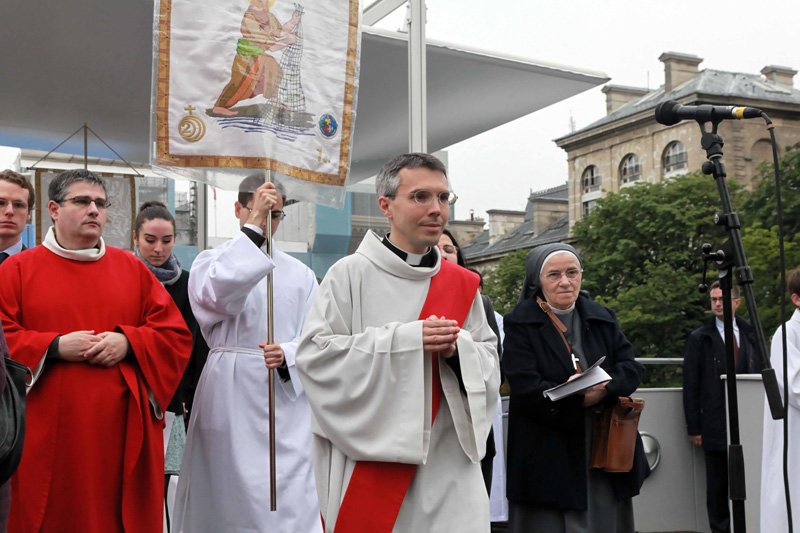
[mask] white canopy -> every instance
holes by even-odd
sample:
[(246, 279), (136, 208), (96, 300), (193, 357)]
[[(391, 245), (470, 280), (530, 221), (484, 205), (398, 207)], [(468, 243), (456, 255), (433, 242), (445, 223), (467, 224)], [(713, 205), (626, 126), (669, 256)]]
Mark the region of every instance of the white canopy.
[[(0, 144), (48, 151), (86, 123), (129, 162), (148, 162), (149, 154), (153, 18), (153, 0), (64, 0), (60, 2), (8, 0), (2, 8), (0, 31)], [(428, 141), (429, 151), (439, 150), (608, 81), (606, 75), (429, 40), (427, 55)], [(363, 33), (359, 91), (351, 173), (356, 180), (373, 175), (385, 160), (408, 149), (407, 37), (403, 34), (365, 27)], [(58, 151), (83, 154), (83, 139), (80, 134)], [(90, 142), (89, 155), (114, 158), (113, 153), (97, 142)]]

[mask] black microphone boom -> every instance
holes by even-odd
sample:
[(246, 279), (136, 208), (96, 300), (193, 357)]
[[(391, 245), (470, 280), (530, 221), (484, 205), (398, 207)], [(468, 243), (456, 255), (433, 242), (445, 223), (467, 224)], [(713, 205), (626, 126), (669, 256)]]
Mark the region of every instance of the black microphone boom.
[(689, 119), (703, 122), (718, 121), (729, 119), (742, 119), (757, 118), (763, 115), (762, 111), (756, 108), (748, 107), (709, 105), (707, 104), (695, 106), (678, 104), (677, 102), (671, 100), (663, 102), (656, 107), (655, 114), (656, 121), (664, 125), (672, 125), (676, 124), (682, 120)]

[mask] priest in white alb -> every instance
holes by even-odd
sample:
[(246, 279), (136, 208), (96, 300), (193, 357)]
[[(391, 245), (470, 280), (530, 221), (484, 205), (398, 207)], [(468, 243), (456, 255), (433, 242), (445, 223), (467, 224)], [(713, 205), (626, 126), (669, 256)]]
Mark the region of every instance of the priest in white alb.
[(369, 231), (355, 253), (333, 265), (323, 280), (304, 327), (296, 361), (312, 411), (313, 459), (322, 516), (327, 532), (489, 532), (489, 504), (480, 466), (498, 395), (499, 369), (495, 336), (487, 324), (475, 274), (451, 262), (442, 261), (436, 244), (448, 219), (452, 197), (443, 163), (429, 154), (403, 154), (386, 163), (377, 176), (378, 204), (390, 223), (390, 233), (383, 239)]
[[(273, 247), (271, 258), (263, 250), (268, 214), (271, 210), (271, 230), (274, 234), (284, 214), (285, 194), (280, 185), (265, 184), (263, 173), (244, 178), (234, 210), (242, 231), (225, 244), (197, 255), (191, 270), (188, 290), (192, 309), (211, 350), (197, 387), (176, 496), (173, 531), (192, 533), (318, 532), (322, 530), (313, 479), (309, 407), (295, 367), (295, 354), (303, 322), (318, 286), (313, 272), (301, 262)], [(270, 512), (268, 368), (275, 368), (275, 421), (277, 512)], [(273, 271), (274, 344), (267, 344), (266, 277)]]

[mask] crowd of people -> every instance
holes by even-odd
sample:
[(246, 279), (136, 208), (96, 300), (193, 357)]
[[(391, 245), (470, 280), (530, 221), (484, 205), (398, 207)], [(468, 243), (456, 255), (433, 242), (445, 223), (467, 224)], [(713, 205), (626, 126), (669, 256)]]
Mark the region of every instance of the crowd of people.
[[(319, 283), (309, 267), (273, 246), (268, 254), (263, 245), (285, 217), (286, 190), (256, 173), (242, 180), (233, 213), (241, 230), (228, 242), (199, 254), (188, 272), (175, 255), (176, 221), (163, 202), (142, 203), (133, 226), (134, 254), (106, 245), (102, 237), (110, 202), (103, 178), (83, 169), (62, 172), (49, 183), (47, 209), (52, 224), (40, 245), (26, 250), (20, 237), (36, 203), (34, 187), (24, 175), (0, 171), (0, 348), (32, 370), (27, 399), (27, 429), (22, 460), (13, 478), (0, 487), (0, 532), (241, 532), (488, 532), (492, 522), (508, 520), (510, 532), (634, 533), (633, 502), (650, 471), (637, 433), (631, 467), (621, 472), (592, 467), (597, 414), (639, 388), (644, 372), (614, 313), (581, 291), (585, 267), (577, 249), (561, 243), (538, 246), (527, 256), (519, 304), (503, 318), (481, 292), (481, 274), (467, 269), (457, 239), (447, 228), (453, 194), (444, 164), (429, 153), (395, 156), (376, 175), (377, 204), (390, 225), (386, 236), (368, 231), (355, 253), (335, 263)], [(720, 288), (711, 286), (712, 319), (690, 335), (684, 357), (684, 402), (689, 440), (705, 451), (708, 477), (708, 513), (712, 531), (729, 531), (722, 373), (725, 369)], [(573, 379), (597, 362), (611, 379), (559, 400), (550, 400), (543, 392)], [(737, 372), (759, 372), (750, 325), (738, 318), (734, 329)], [(788, 327), (790, 415), (796, 422), (800, 315), (796, 310)], [(274, 373), (278, 509), (270, 512), (269, 411), (267, 393)], [(762, 503), (778, 510), (784, 495), (772, 489), (781, 473), (777, 450), (764, 455)], [(507, 456), (504, 446), (499, 388), (504, 380), (510, 388)], [(776, 450), (782, 439), (782, 427), (765, 416), (764, 449)], [(800, 269), (789, 277), (791, 300), (800, 309)], [(773, 367), (783, 346), (778, 334), (772, 346)], [(267, 303), (267, 277), (273, 276), (273, 305)], [(780, 531), (778, 523), (769, 522), (766, 531)]]

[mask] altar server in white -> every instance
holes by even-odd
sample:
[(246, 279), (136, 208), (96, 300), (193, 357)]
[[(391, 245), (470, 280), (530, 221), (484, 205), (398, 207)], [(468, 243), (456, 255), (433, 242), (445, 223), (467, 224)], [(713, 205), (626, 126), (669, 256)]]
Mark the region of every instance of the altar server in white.
[[(800, 266), (788, 274), (787, 281), (787, 288), (795, 309), (790, 319), (786, 322), (788, 395), (786, 410), (789, 428), (788, 467), (793, 524), (797, 524), (800, 519), (800, 480), (797, 475), (800, 464)], [(764, 409), (761, 494), (760, 531), (774, 533), (789, 532), (788, 524), (783, 471), (784, 420), (773, 420), (766, 400)], [(783, 397), (783, 344), (781, 327), (779, 327), (772, 338), (770, 359)]]
[[(274, 234), (284, 214), (285, 194), (280, 185), (265, 184), (263, 175), (251, 175), (242, 181), (235, 211), (242, 231), (220, 247), (199, 253), (190, 271), (189, 294), (192, 308), (211, 351), (197, 387), (178, 488), (173, 531), (190, 533), (315, 532), (322, 531), (314, 485), (311, 458), (309, 407), (295, 367), (295, 354), (302, 325), (317, 287), (316, 277), (307, 266), (273, 247), (272, 258), (263, 251), (268, 213), (271, 209), (271, 230)], [(275, 369), (277, 512), (270, 512), (268, 398), (268, 371), (264, 366)], [(275, 344), (267, 344), (266, 277), (273, 271)]]
[(377, 176), (378, 204), (390, 223), (390, 233), (383, 239), (368, 231), (355, 254), (338, 261), (326, 274), (308, 317), (297, 354), (297, 365), (312, 409), (313, 457), (321, 511), (327, 532), (489, 532), (489, 504), (480, 466), (497, 400), (500, 375), (495, 336), (487, 324), (475, 274), (451, 262), (442, 261), (436, 245), (449, 216), (451, 194), (444, 165), (429, 154), (404, 154), (388, 162)]

